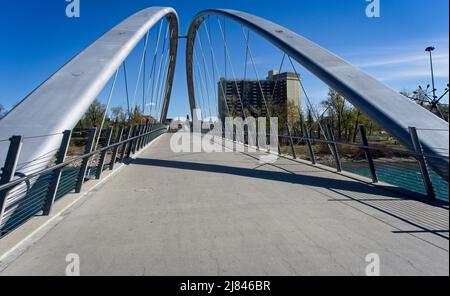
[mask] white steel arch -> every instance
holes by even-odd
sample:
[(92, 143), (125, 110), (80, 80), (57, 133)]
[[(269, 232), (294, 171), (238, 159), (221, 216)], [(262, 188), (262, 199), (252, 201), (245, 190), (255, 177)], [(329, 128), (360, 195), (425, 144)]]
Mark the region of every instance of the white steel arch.
[[(174, 76), (176, 61), (178, 41), (178, 17), (174, 9), (166, 7), (151, 7), (138, 12), (123, 21), (102, 36), (71, 60), (24, 99), (0, 121), (0, 139), (6, 139), (14, 135), (19, 135), (25, 137), (34, 137), (38, 131), (39, 135), (47, 135), (60, 134), (59, 136), (43, 137), (28, 139), (20, 154), (20, 163), (26, 163), (42, 155), (59, 148), (64, 130), (72, 130), (88, 108), (132, 51), (145, 36), (161, 19), (166, 18), (169, 24), (170, 37), (169, 62), (161, 114), (162, 123), (166, 119)], [(8, 142), (0, 143), (0, 165), (4, 163), (8, 148)], [(27, 168), (18, 173), (27, 175)], [(34, 171), (39, 168), (33, 166)], [(47, 166), (44, 162), (41, 166)]]
[(448, 123), (433, 114), (387, 86), (334, 54), (305, 38), (277, 24), (256, 16), (235, 10), (221, 9), (204, 10), (195, 16), (189, 29), (186, 53), (186, 68), (190, 107), (193, 111), (196, 107), (193, 68), (193, 56), (197, 30), (205, 19), (210, 16), (220, 16), (241, 24), (264, 38), (279, 48), (332, 88), (340, 93), (356, 107), (365, 113), (407, 147), (414, 150), (408, 127), (415, 127), (425, 130), (433, 130), (441, 132), (426, 132), (418, 134), (425, 153), (440, 158), (429, 158), (428, 161), (440, 175), (448, 180), (449, 174), (448, 170), (449, 160), (448, 156), (449, 142)]

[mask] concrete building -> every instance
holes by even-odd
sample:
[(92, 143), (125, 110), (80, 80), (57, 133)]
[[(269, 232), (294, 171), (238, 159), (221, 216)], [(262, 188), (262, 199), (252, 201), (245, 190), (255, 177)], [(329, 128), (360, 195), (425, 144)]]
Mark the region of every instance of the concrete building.
[(287, 72), (279, 74), (273, 70), (268, 73), (266, 80), (260, 80), (261, 87), (257, 80), (228, 80), (222, 77), (218, 83), (218, 100), (220, 116), (221, 120), (228, 116), (238, 117), (243, 116), (264, 117), (268, 115), (266, 105), (264, 102), (265, 99), (270, 110), (270, 116), (275, 117), (286, 118), (288, 109), (288, 102), (293, 102), (289, 104), (298, 108), (301, 103), (301, 96), (300, 77), (298, 74)]

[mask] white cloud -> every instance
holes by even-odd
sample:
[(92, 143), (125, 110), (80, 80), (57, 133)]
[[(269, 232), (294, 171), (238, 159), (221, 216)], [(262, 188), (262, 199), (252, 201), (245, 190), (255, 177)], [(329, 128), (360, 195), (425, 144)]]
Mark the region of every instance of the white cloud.
[[(404, 56), (390, 57), (386, 57), (385, 59), (381, 59), (370, 61), (366, 61), (360, 64), (356, 65), (363, 68), (373, 67), (377, 67), (394, 65), (398, 65), (423, 64), (428, 64), (429, 60), (428, 55), (422, 54), (417, 54), (415, 55)], [(433, 62), (436, 64), (448, 63), (449, 58), (448, 54), (433, 55)]]

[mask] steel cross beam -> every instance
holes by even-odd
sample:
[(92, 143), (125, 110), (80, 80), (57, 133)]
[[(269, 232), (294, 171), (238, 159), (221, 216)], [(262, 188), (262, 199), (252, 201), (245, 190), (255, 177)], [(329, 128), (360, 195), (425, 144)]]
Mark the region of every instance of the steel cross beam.
[[(213, 9), (203, 11), (196, 15), (189, 28), (186, 52), (186, 65), (189, 99), (191, 111), (196, 108), (193, 68), (193, 54), (197, 31), (204, 20), (210, 16), (217, 16), (226, 18), (242, 25), (264, 38), (290, 56), (329, 86), (341, 94), (357, 108), (366, 114), (402, 143), (413, 151), (414, 147), (409, 132), (409, 127), (415, 127), (426, 130), (449, 130), (448, 123), (418, 105), (334, 54), (303, 37), (277, 24), (256, 16), (235, 10), (221, 9)], [(448, 156), (449, 132), (428, 132), (419, 134), (419, 139), (425, 153), (434, 157), (427, 159), (429, 164), (442, 176), (448, 180), (449, 174), (448, 170), (449, 160)]]

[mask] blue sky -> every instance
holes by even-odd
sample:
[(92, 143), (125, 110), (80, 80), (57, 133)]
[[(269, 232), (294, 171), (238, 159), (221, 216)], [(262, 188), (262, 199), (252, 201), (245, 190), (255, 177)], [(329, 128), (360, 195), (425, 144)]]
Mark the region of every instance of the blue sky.
[[(436, 46), (435, 65), (437, 88), (442, 90), (448, 82), (449, 69), (449, 4), (448, 0), (381, 0), (381, 18), (371, 19), (365, 16), (366, 0), (289, 0), (271, 1), (261, 0), (187, 0), (165, 1), (139, 0), (81, 0), (81, 18), (71, 20), (65, 16), (66, 0), (35, 0), (31, 1), (2, 1), (0, 12), (1, 43), (0, 50), (0, 103), (9, 109), (81, 50), (117, 23), (138, 10), (151, 6), (170, 6), (176, 9), (180, 18), (180, 34), (184, 35), (194, 15), (201, 10), (209, 8), (232, 8), (252, 13), (276, 22), (300, 34), (337, 54), (397, 90), (414, 89), (418, 84), (425, 85), (430, 82), (428, 58), (423, 49), (430, 45)], [(184, 59), (185, 41), (181, 40), (174, 88), (168, 116), (186, 115), (189, 111), (186, 85)], [(255, 60), (259, 61), (258, 71), (265, 72), (277, 63), (263, 62), (271, 57), (269, 47), (255, 37), (252, 49), (255, 53)], [(318, 103), (326, 93), (326, 87), (301, 70), (310, 96)]]

